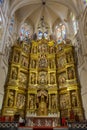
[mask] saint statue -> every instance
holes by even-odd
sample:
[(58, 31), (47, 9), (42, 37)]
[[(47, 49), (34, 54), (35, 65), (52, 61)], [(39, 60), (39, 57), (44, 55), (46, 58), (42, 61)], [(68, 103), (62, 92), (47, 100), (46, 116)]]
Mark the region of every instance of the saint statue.
[(42, 116), (45, 115), (47, 115), (47, 106), (45, 97), (42, 93), (41, 98), (41, 100), (39, 104), (39, 107), (38, 114)]

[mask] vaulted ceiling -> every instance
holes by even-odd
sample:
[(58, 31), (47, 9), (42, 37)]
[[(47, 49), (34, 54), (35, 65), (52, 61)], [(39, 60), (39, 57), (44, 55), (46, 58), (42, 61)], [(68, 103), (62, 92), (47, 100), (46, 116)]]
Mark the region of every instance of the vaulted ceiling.
[(60, 21), (65, 22), (64, 20), (67, 20), (68, 12), (69, 14), (70, 10), (74, 13), (76, 14), (74, 15), (78, 15), (78, 11), (76, 7), (76, 0), (11, 0), (11, 5), (10, 12), (14, 14), (15, 11), (18, 19), (18, 20), (20, 23), (26, 21), (24, 20), (31, 21), (32, 21), (33, 24), (35, 28), (36, 28), (42, 16), (44, 16), (45, 23), (46, 21), (51, 28), (57, 19)]

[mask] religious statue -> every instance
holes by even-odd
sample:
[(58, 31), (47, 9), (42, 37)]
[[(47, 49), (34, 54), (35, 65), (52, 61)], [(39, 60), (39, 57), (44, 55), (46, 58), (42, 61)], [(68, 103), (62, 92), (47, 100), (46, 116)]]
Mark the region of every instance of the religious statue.
[(42, 93), (41, 98), (39, 105), (38, 114), (42, 116), (45, 115), (47, 115), (47, 103), (44, 95)]
[(10, 91), (8, 97), (8, 105), (9, 107), (13, 107), (14, 103), (14, 92), (12, 91)]
[(28, 67), (28, 59), (26, 57), (22, 56), (21, 61), (22, 66)]
[(18, 68), (13, 68), (12, 71), (12, 79), (15, 79), (16, 81), (17, 77), (17, 72), (18, 74), (17, 69)]
[(19, 52), (15, 52), (14, 58), (14, 62), (18, 63), (19, 61), (19, 56), (20, 56)]
[(17, 107), (21, 109), (24, 107), (25, 103), (25, 96), (22, 94), (18, 94), (17, 97)]
[(54, 74), (50, 74), (50, 83), (53, 84), (55, 83), (55, 78)]
[(28, 54), (29, 51), (27, 46), (25, 44), (23, 49), (24, 51), (24, 52)]
[(39, 83), (42, 84), (46, 84), (47, 82), (47, 73), (45, 72), (40, 72), (39, 75)]
[(31, 84), (35, 84), (36, 80), (36, 75), (37, 74), (33, 73), (31, 75)]
[(52, 99), (51, 100), (52, 104), (51, 105), (52, 109), (56, 109), (57, 105), (57, 99), (56, 95), (52, 95)]
[(74, 79), (74, 71), (71, 67), (69, 70), (68, 68), (68, 79), (71, 80), (69, 79)]
[(75, 107), (77, 106), (77, 101), (76, 96), (73, 96), (72, 94), (72, 106)]
[(41, 58), (39, 60), (39, 67), (42, 68), (46, 68), (48, 64), (47, 60), (45, 56), (41, 56)]
[(29, 100), (29, 109), (34, 109), (35, 106), (34, 101), (34, 95), (30, 95)]
[(32, 59), (31, 66), (32, 68), (36, 68), (36, 60)]
[(67, 54), (66, 52), (66, 59), (67, 63), (72, 62), (73, 61), (73, 57), (72, 52), (68, 52)]

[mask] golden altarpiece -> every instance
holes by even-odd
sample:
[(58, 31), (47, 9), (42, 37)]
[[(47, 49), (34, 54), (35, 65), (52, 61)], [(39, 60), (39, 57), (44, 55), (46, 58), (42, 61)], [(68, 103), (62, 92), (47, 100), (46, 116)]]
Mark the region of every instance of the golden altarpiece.
[(32, 41), (31, 43), (21, 42), (14, 45), (11, 52), (9, 64), (9, 69), (7, 78), (7, 82), (5, 86), (5, 93), (3, 105), (2, 110), (2, 115), (7, 116), (12, 116), (16, 113), (20, 113), (20, 115), (28, 117), (31, 116), (39, 116), (43, 117), (45, 116), (49, 117), (50, 116), (54, 116), (70, 118), (70, 112), (72, 109), (75, 114), (77, 113), (80, 119), (84, 118), (83, 117), (83, 112), (80, 95), (80, 88), (77, 80), (76, 67), (75, 61), (74, 58), (74, 50), (73, 46), (69, 43), (64, 44), (64, 43), (59, 44), (55, 44), (55, 43), (56, 42), (43, 39), (42, 40)]

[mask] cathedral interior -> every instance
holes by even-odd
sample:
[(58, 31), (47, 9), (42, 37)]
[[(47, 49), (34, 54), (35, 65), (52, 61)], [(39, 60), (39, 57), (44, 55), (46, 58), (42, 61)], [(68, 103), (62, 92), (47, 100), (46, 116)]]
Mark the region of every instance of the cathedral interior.
[(87, 0), (81, 0), (78, 1), (74, 0), (36, 0), (23, 0), (25, 1), (17, 0), (0, 0), (0, 71), (1, 75), (0, 82), (0, 115), (5, 116), (10, 116), (12, 117), (17, 114), (27, 118), (32, 117), (56, 117), (60, 118), (64, 117), (67, 119), (74, 119), (72, 115), (78, 115), (79, 120), (83, 120), (87, 119), (87, 105), (86, 101), (87, 97), (87, 44), (86, 39), (87, 41)]

